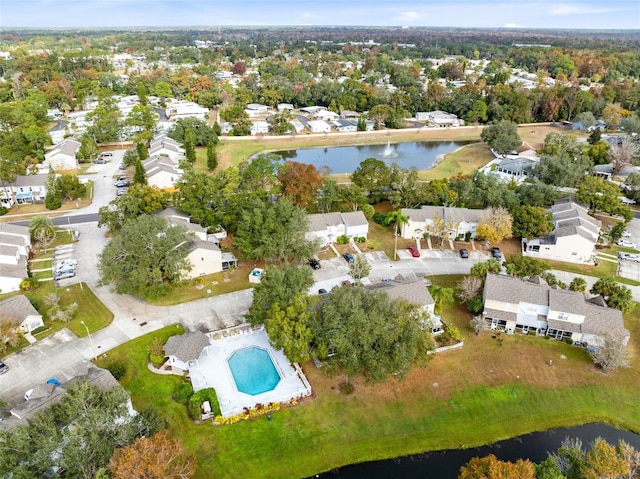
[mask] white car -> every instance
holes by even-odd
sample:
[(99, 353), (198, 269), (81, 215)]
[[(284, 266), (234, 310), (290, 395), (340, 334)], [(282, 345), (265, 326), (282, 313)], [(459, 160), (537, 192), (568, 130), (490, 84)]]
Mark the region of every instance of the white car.
[(625, 232), (624, 230), (621, 236), (624, 238), (629, 238), (631, 237), (631, 233), (625, 230)]
[(636, 254), (628, 253), (624, 253), (620, 252), (618, 255), (619, 259), (623, 260), (636, 262), (640, 262), (640, 255)]
[(619, 246), (629, 248), (636, 249), (636, 245), (632, 242), (628, 240), (624, 239), (622, 239), (617, 242), (618, 247)]

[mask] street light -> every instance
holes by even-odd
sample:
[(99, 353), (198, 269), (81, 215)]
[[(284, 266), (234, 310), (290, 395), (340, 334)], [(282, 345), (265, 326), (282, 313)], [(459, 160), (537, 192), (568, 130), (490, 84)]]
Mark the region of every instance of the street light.
[(91, 346), (93, 354), (93, 360), (95, 361), (97, 356), (96, 355), (96, 350), (95, 350), (91, 335), (89, 331), (89, 329), (83, 320), (80, 321), (80, 322), (85, 328), (87, 332)]

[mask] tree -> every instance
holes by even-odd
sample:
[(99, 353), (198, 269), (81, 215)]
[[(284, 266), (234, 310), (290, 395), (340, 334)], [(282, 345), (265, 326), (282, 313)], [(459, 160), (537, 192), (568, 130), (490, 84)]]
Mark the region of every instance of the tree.
[(497, 123), (486, 126), (481, 133), (481, 139), (486, 142), (493, 150), (502, 155), (505, 155), (521, 146), (522, 141), (517, 132), (517, 126), (514, 122), (506, 120), (502, 120)]
[(32, 240), (37, 241), (46, 253), (46, 249), (51, 242), (56, 238), (56, 231), (52, 221), (46, 216), (37, 216), (29, 221), (29, 230)]
[(5, 314), (0, 314), (0, 353), (4, 353), (8, 347), (15, 347), (20, 343), (21, 335), (19, 332), (19, 323), (16, 319)]
[(106, 225), (113, 234), (120, 230), (126, 220), (135, 218), (144, 214), (150, 215), (166, 208), (170, 202), (170, 195), (165, 191), (161, 190), (154, 186), (135, 184), (129, 188), (127, 194), (118, 197), (99, 209), (99, 217), (98, 227)]
[(87, 134), (93, 138), (98, 143), (107, 143), (119, 141), (122, 130), (121, 119), (121, 112), (113, 98), (105, 98), (100, 100), (97, 108), (87, 114), (87, 120), (92, 123), (87, 128)]
[(476, 237), (487, 241), (492, 244), (496, 244), (513, 236), (513, 220), (509, 212), (504, 208), (489, 208), (487, 212), (481, 218), (476, 228)]
[(507, 273), (513, 276), (515, 276), (521, 279), (527, 279), (532, 277), (541, 275), (550, 268), (549, 266), (545, 261), (530, 257), (517, 254), (514, 254), (509, 256), (505, 263)]
[(261, 278), (261, 282), (254, 287), (252, 304), (246, 316), (247, 321), (253, 325), (265, 324), (268, 320), (273, 305), (277, 304), (281, 309), (285, 309), (294, 302), (296, 295), (307, 292), (313, 284), (312, 270), (306, 266), (294, 266), (286, 264), (278, 266), (267, 266)]
[(489, 259), (488, 261), (482, 262), (477, 263), (472, 266), (470, 271), (470, 275), (484, 280), (488, 273), (495, 274), (499, 274), (501, 270), (501, 265), (499, 261), (495, 259)]
[(149, 155), (147, 147), (145, 143), (141, 142), (136, 142), (135, 145), (137, 154), (137, 158), (142, 162), (148, 159)]
[(615, 129), (618, 127), (622, 118), (622, 106), (618, 103), (608, 103), (603, 109), (601, 113), (601, 118), (610, 128)]
[(386, 293), (381, 291), (373, 291), (363, 288), (337, 287), (325, 296), (312, 318), (311, 323), (318, 354), (322, 360), (328, 351), (334, 352), (330, 359), (348, 375), (363, 374), (368, 380), (382, 381), (391, 374), (403, 379), (413, 365), (427, 360), (427, 351), (432, 348), (430, 332), (420, 326), (429, 320), (421, 307), (399, 300), (391, 301)]
[(388, 213), (385, 218), (385, 225), (389, 225), (393, 224), (394, 228), (394, 260), (397, 259), (397, 248), (398, 228), (407, 223), (409, 219), (406, 215), (403, 214), (401, 210), (395, 210)]
[(86, 134), (81, 137), (81, 145), (76, 154), (77, 159), (82, 162), (86, 161), (90, 161), (98, 157), (99, 153), (99, 148), (92, 136)]
[(56, 178), (55, 190), (61, 199), (65, 198), (71, 201), (79, 199), (85, 196), (87, 191), (85, 185), (81, 183), (78, 177), (74, 175), (62, 174)]
[(585, 479), (594, 479), (609, 478), (629, 476), (629, 467), (624, 458), (620, 457), (616, 448), (601, 438), (597, 438), (586, 453), (586, 460), (587, 466), (583, 472)]
[(465, 465), (461, 467), (458, 479), (504, 479), (508, 478), (529, 479), (536, 479), (536, 472), (534, 464), (528, 460), (519, 459), (514, 463), (507, 461), (498, 460), (495, 455), (491, 454), (482, 458), (474, 457)]
[(589, 292), (595, 295), (601, 295), (610, 307), (618, 309), (624, 313), (627, 313), (634, 309), (635, 304), (633, 300), (631, 290), (627, 287), (618, 283), (614, 278), (610, 276), (598, 279)]
[(194, 146), (204, 146), (210, 143), (217, 144), (219, 140), (217, 135), (213, 128), (208, 125), (205, 121), (194, 118), (182, 118), (177, 120), (169, 130), (167, 134), (169, 137), (180, 143), (184, 143), (186, 141), (187, 131), (192, 131), (194, 134)]
[(145, 298), (156, 297), (166, 292), (168, 285), (179, 282), (191, 267), (187, 259), (189, 248), (189, 237), (185, 228), (180, 226), (169, 226), (164, 218), (155, 216), (141, 215), (136, 218), (125, 220), (121, 230), (112, 239), (99, 256), (98, 268), (100, 273), (100, 284), (105, 285), (110, 284), (118, 294), (133, 294)]
[(244, 256), (252, 260), (260, 259), (290, 261), (300, 261), (314, 255), (318, 247), (317, 242), (305, 240), (308, 222), (305, 211), (291, 202), (287, 197), (283, 197), (274, 203), (267, 199), (253, 198), (241, 213), (235, 238), (235, 245)]
[(150, 437), (139, 438), (131, 445), (116, 449), (109, 463), (109, 469), (112, 479), (188, 479), (195, 475), (196, 463), (195, 456), (185, 456), (184, 448), (181, 441), (176, 439), (169, 439), (166, 431), (162, 431)]
[(207, 142), (207, 167), (209, 171), (213, 171), (217, 168), (218, 164), (218, 157), (216, 147), (213, 142)]
[(596, 211), (601, 211), (631, 219), (632, 215), (628, 208), (622, 202), (620, 198), (621, 194), (620, 188), (615, 184), (608, 181), (602, 178), (590, 176), (583, 179), (579, 186), (575, 195), (575, 199), (588, 205), (591, 210)]
[(461, 301), (466, 302), (474, 298), (480, 293), (483, 286), (483, 282), (482, 279), (475, 276), (465, 276), (460, 282), (457, 286), (457, 296)]
[(575, 277), (568, 286), (571, 291), (580, 292), (582, 293), (586, 291), (586, 286), (587, 286), (586, 282), (583, 278), (579, 277)]
[(428, 289), (435, 303), (434, 310), (436, 313), (440, 313), (449, 306), (454, 305), (454, 296), (455, 290), (452, 288), (442, 287), (437, 285), (433, 285)]
[(362, 256), (356, 256), (353, 262), (349, 263), (349, 275), (359, 284), (361, 279), (369, 275), (371, 271), (371, 266), (369, 262)]
[(195, 138), (195, 133), (191, 130), (187, 130), (185, 133), (185, 139), (183, 145), (185, 152), (185, 157), (188, 162), (192, 164), (196, 162)]
[(147, 176), (146, 171), (144, 167), (140, 158), (138, 157), (135, 161), (135, 167), (133, 179), (133, 185), (147, 185)]
[(549, 234), (554, 228), (553, 215), (549, 211), (541, 207), (524, 204), (511, 210), (513, 221), (513, 236), (521, 238), (533, 238)]
[(284, 110), (276, 114), (275, 114), (271, 120), (271, 128), (273, 132), (279, 135), (295, 132), (295, 127), (291, 122), (293, 118), (289, 110)]
[(151, 412), (143, 411), (133, 417), (128, 410), (129, 397), (127, 392), (119, 387), (101, 390), (85, 381), (79, 381), (65, 388), (66, 392), (58, 402), (36, 414), (27, 424), (20, 425), (8, 431), (0, 431), (0, 475), (7, 477), (35, 478), (50, 475), (51, 471), (64, 470), (67, 477), (82, 478), (94, 478), (101, 468), (106, 467), (115, 449), (132, 443), (135, 439), (153, 434), (165, 426)]
[(587, 139), (587, 142), (591, 145), (593, 145), (600, 141), (602, 136), (602, 131), (598, 128), (594, 128)]
[(588, 156), (592, 161), (594, 165), (601, 165), (606, 164), (610, 162), (610, 150), (609, 143), (603, 140), (601, 140), (591, 145), (588, 149)]
[(309, 310), (308, 297), (305, 293), (297, 293), (286, 307), (282, 307), (277, 303), (273, 303), (268, 314), (265, 328), (269, 337), (270, 343), (275, 349), (282, 349), (287, 358), (292, 362), (303, 362), (308, 360), (310, 356), (310, 348), (313, 338), (313, 333), (309, 326), (309, 321), (311, 314)]
[(640, 148), (635, 140), (625, 135), (617, 145), (610, 149), (611, 162), (614, 175), (620, 172), (624, 169), (632, 165), (635, 158), (637, 158), (640, 153)]
[(306, 208), (310, 204), (314, 202), (317, 196), (318, 191), (321, 187), (324, 181), (317, 169), (314, 165), (289, 161), (279, 166), (278, 171), (278, 179), (282, 193), (287, 197), (296, 205), (302, 208)]
[(381, 160), (374, 158), (367, 158), (358, 165), (351, 175), (351, 180), (354, 184), (367, 191), (367, 193), (372, 203), (377, 203), (384, 199), (391, 184), (390, 171), (386, 164)]

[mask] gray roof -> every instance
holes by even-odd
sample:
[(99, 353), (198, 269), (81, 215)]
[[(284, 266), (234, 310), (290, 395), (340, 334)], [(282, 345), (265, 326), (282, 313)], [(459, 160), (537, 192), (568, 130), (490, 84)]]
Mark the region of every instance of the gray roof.
[(30, 234), (28, 226), (24, 226), (7, 223), (0, 223), (0, 234), (4, 233), (14, 235), (21, 235), (30, 238)]
[(489, 308), (484, 308), (483, 314), (485, 317), (498, 319), (508, 321), (515, 321), (517, 318), (517, 314), (512, 312), (498, 310)]
[(453, 207), (439, 206), (424, 205), (419, 209), (405, 208), (401, 210), (403, 214), (407, 216), (410, 220), (417, 221), (426, 221), (437, 217), (447, 221), (452, 220), (458, 222), (476, 223), (479, 222), (486, 210), (480, 209), (473, 209)]
[(575, 333), (581, 332), (581, 324), (560, 320), (548, 319), (548, 328), (553, 329)]
[(488, 274), (485, 280), (485, 286), (484, 290), (485, 298), (515, 304), (522, 302), (545, 305), (548, 305), (548, 294), (549, 286), (545, 284), (537, 284), (509, 276), (503, 275)]
[(197, 249), (206, 249), (216, 251), (220, 251), (218, 244), (212, 241), (204, 240), (197, 238), (189, 238), (190, 247), (190, 251), (193, 251)]
[(192, 223), (188, 217), (182, 215), (173, 207), (168, 207), (160, 212), (159, 215), (165, 218), (167, 222), (173, 225), (180, 225), (184, 227), (189, 231), (196, 233), (207, 233), (207, 230), (197, 223)]
[(183, 173), (168, 159), (165, 161), (159, 158), (147, 159), (143, 164), (146, 173), (149, 178), (156, 174), (163, 171), (171, 173), (177, 176), (179, 176)]
[(27, 275), (27, 258), (23, 256), (19, 258), (19, 259), (17, 264), (0, 264), (0, 277), (21, 278), (25, 278)]
[(182, 361), (186, 362), (198, 359), (203, 349), (210, 344), (208, 337), (200, 331), (196, 331), (178, 336), (173, 336), (169, 338), (164, 346), (164, 351), (167, 356), (173, 356)]
[(61, 154), (69, 156), (75, 156), (76, 152), (80, 148), (81, 144), (80, 142), (72, 138), (66, 138), (49, 151), (46, 155), (55, 154), (53, 155)]
[(316, 232), (325, 231), (328, 227), (343, 224), (343, 221), (340, 213), (336, 212), (331, 213), (327, 213), (313, 214), (306, 215), (309, 223), (308, 232)]
[(379, 291), (383, 291), (388, 295), (391, 300), (403, 299), (412, 304), (422, 306), (431, 305), (436, 304), (423, 281), (419, 279), (414, 279), (410, 280), (397, 280), (381, 282), (366, 286), (367, 289)]
[(14, 182), (8, 183), (10, 182), (0, 181), (0, 187), (7, 187), (12, 186), (19, 187), (23, 187), (44, 186), (46, 183), (48, 175), (37, 174), (39, 175), (22, 175), (16, 176)]
[(41, 316), (39, 312), (34, 307), (27, 297), (23, 295), (17, 295), (8, 298), (0, 302), (0, 315), (7, 316), (16, 320), (20, 323), (28, 316), (34, 315)]
[(506, 170), (515, 173), (523, 172), (527, 173), (531, 171), (538, 162), (532, 158), (517, 156), (519, 157), (506, 158), (498, 164), (498, 169), (502, 170)]
[(342, 217), (344, 223), (347, 227), (351, 227), (368, 225), (368, 221), (363, 212), (361, 211), (354, 211), (350, 212), (339, 213)]

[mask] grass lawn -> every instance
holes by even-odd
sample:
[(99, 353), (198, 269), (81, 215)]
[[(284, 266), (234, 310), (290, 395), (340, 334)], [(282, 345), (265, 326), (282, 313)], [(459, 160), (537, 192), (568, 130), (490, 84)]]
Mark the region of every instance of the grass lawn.
[[(504, 336), (504, 341), (496, 341), (491, 331), (476, 337), (469, 325), (469, 315), (461, 305), (455, 305), (442, 312), (443, 319), (460, 329), (465, 345), (461, 349), (439, 354), (425, 367), (415, 368), (404, 381), (391, 380), (380, 384), (369, 384), (355, 377), (356, 392), (348, 397), (337, 392), (342, 376), (328, 377), (311, 363), (302, 365), (316, 395), (306, 403), (272, 414), (272, 421), (262, 418), (229, 426), (195, 425), (188, 420), (185, 409), (171, 400), (170, 395), (180, 378), (152, 374), (146, 367), (147, 346), (154, 335), (165, 337), (182, 329), (174, 326), (137, 339), (109, 352), (108, 358), (99, 362), (103, 367), (110, 360), (121, 359), (128, 364), (128, 371), (122, 383), (132, 394), (134, 406), (140, 408), (152, 405), (169, 418), (171, 434), (183, 441), (188, 452), (198, 456), (197, 478), (236, 478), (241, 470), (243, 477), (285, 478), (304, 477), (350, 463), (385, 458), (437, 449), (456, 448), (461, 444), (471, 447), (534, 431), (595, 421), (602, 421), (638, 432), (640, 428), (640, 404), (637, 393), (640, 382), (639, 357), (633, 357), (633, 367), (604, 375), (592, 366), (586, 351), (556, 341), (522, 335)], [(624, 319), (631, 332), (631, 347), (637, 351), (640, 337), (640, 311), (638, 307)], [(431, 277), (435, 285), (454, 286), (461, 277)]]
[(459, 174), (471, 174), (494, 159), (494, 157), (485, 143), (475, 143), (463, 147), (445, 156), (443, 160), (430, 169), (418, 172), (421, 180), (430, 180), (444, 178), (449, 178)]

